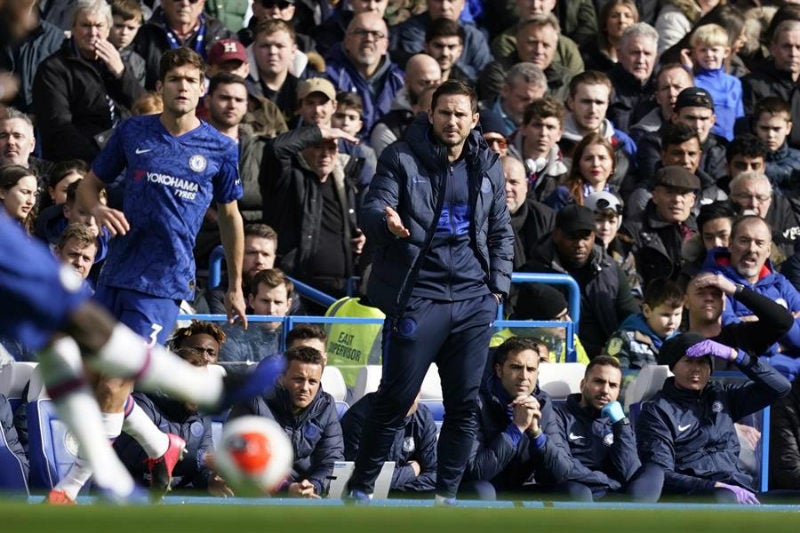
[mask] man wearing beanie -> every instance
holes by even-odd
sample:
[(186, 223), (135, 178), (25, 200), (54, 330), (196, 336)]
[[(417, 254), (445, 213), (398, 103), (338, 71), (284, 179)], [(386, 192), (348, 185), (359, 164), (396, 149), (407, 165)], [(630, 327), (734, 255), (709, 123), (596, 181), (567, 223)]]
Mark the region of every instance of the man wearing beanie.
[[(663, 344), (658, 357), (659, 364), (667, 364), (674, 375), (666, 380), (661, 391), (650, 401), (643, 404), (636, 431), (640, 459), (644, 465), (654, 464), (664, 469), (664, 495), (708, 496), (719, 502), (758, 504), (753, 477), (739, 466), (738, 457), (740, 446), (733, 422), (762, 409), (790, 392), (791, 383), (770, 365), (743, 351), (704, 337), (698, 333), (688, 332), (671, 338)], [(714, 360), (733, 364), (750, 380), (743, 383), (722, 383), (710, 380)]]
[(626, 275), (614, 260), (607, 254), (602, 246), (595, 244), (595, 214), (587, 207), (573, 204), (564, 207), (557, 213), (555, 227), (551, 235), (532, 251), (531, 256), (522, 271), (569, 274), (575, 279), (581, 291), (581, 311), (580, 332), (581, 339), (590, 357), (600, 353), (606, 341), (626, 317), (639, 312), (639, 307), (632, 294)]
[[(569, 315), (567, 302), (563, 294), (554, 287), (539, 283), (520, 284), (515, 300), (514, 310), (508, 319), (512, 320), (553, 321), (567, 322), (572, 320)], [(513, 336), (539, 339), (545, 344), (548, 352), (546, 359), (542, 358), (540, 362), (549, 362), (558, 363), (567, 362), (567, 358), (565, 338), (566, 332), (566, 327), (547, 328), (543, 327), (511, 327), (499, 331), (492, 336), (490, 343), (490, 347), (494, 348)], [(573, 346), (574, 355), (572, 360), (585, 364), (589, 364), (589, 357), (575, 332)]]

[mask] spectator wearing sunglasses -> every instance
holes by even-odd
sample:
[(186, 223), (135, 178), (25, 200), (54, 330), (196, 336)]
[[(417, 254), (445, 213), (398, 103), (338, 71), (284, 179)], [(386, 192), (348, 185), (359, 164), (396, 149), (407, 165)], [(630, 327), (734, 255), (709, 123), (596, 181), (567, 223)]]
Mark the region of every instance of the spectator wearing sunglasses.
[(206, 60), (211, 47), (218, 39), (235, 38), (235, 34), (226, 28), (219, 20), (204, 13), (205, 0), (163, 0), (160, 7), (156, 9), (149, 21), (140, 28), (133, 44), (134, 50), (145, 59), (146, 65), (145, 87), (149, 90), (155, 90), (159, 75), (159, 64), (163, 52), (183, 46), (189, 47)]

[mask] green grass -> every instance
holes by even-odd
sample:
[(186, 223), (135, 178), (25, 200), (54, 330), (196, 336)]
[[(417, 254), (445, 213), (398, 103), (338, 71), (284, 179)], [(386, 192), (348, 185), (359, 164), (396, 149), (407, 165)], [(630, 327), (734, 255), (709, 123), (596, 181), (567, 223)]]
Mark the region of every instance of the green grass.
[(580, 509), (546, 508), (532, 509), (373, 507), (195, 505), (164, 505), (117, 507), (97, 505), (83, 505), (69, 508), (19, 503), (0, 503), (0, 531), (7, 533), (37, 532), (78, 533), (106, 532), (113, 533), (150, 533), (160, 531), (172, 533), (193, 533), (216, 532), (224, 533), (271, 532), (302, 533), (411, 532), (464, 533), (468, 532), (507, 533), (517, 532), (596, 533), (607, 531), (617, 533), (710, 533), (714, 532), (735, 533), (796, 533), (800, 531), (800, 512), (785, 511), (765, 512), (754, 509), (725, 507), (717, 510), (685, 508), (653, 509)]

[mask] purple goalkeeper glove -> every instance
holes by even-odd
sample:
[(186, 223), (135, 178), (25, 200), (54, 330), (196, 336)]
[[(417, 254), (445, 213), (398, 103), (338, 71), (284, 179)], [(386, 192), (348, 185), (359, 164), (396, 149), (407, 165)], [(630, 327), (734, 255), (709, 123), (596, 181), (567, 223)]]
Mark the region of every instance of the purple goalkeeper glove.
[(746, 489), (735, 485), (731, 485), (723, 483), (719, 483), (719, 487), (730, 491), (735, 494), (737, 503), (742, 504), (752, 504), (759, 505), (760, 503), (756, 497), (754, 493)]
[(688, 348), (684, 354), (688, 357), (702, 357), (708, 355), (722, 359), (726, 361), (731, 361), (735, 356), (732, 348), (723, 344), (708, 339), (697, 343)]
[(601, 410), (601, 416), (609, 418), (612, 424), (616, 423), (624, 419), (625, 415), (623, 409), (621, 405), (618, 401), (614, 401), (606, 404)]

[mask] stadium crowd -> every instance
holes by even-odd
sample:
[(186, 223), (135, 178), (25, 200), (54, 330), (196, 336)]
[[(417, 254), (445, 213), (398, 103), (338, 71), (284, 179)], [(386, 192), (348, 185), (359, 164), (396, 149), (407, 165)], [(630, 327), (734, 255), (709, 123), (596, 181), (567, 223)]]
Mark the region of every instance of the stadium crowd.
[[(701, 498), (749, 504), (800, 491), (800, 270), (800, 123), (800, 5), (790, 0), (105, 0), (0, 0), (4, 40), (0, 47), (0, 211), (77, 272), (116, 317), (150, 342), (163, 344), (194, 366), (221, 365), (230, 373), (244, 372), (285, 348), (286, 367), (275, 391), (232, 406), (230, 417), (252, 414), (277, 419), (292, 440), (296, 462), (281, 491), (296, 497), (325, 497), (336, 460), (356, 461), (347, 497), (368, 501), (380, 462), (396, 461), (390, 494), (451, 502), (453, 497), (603, 499)], [(215, 417), (195, 405), (132, 389), (131, 382), (98, 375), (92, 381), (113, 446), (135, 480), (159, 492), (188, 487), (224, 497), (235, 492), (209, 465)], [(565, 343), (565, 328), (488, 328), (501, 302), (510, 319), (571, 322), (565, 295), (552, 285), (510, 285), (510, 271), (569, 274), (580, 288), (580, 320), (574, 342)], [(341, 411), (320, 385), (328, 362), (379, 363), (383, 352), (382, 386)], [(297, 280), (340, 300), (329, 315), (386, 317), (381, 353), (376, 329), (298, 325), (285, 336), (281, 322), (250, 322), (246, 316), (324, 315), (328, 309), (295, 289)], [(771, 405), (770, 492), (762, 492), (739, 452), (761, 446), (751, 416)], [(649, 365), (667, 365), (673, 375), (635, 417), (621, 407), (630, 377)], [(569, 360), (586, 365), (579, 392), (555, 402), (537, 383), (540, 367)], [(25, 405), (14, 413), (0, 390), (0, 419), (6, 444), (28, 469)], [(72, 504), (93, 473), (80, 458), (46, 497), (51, 503)], [(440, 365), (446, 414), (442, 428), (418, 392), (430, 362)], [(37, 359), (22, 338), (0, 338), (0, 365)], [(230, 321), (174, 326), (180, 308), (228, 316)], [(211, 288), (206, 267), (222, 244), (228, 276)], [(712, 372), (738, 370), (738, 379), (716, 380)]]

